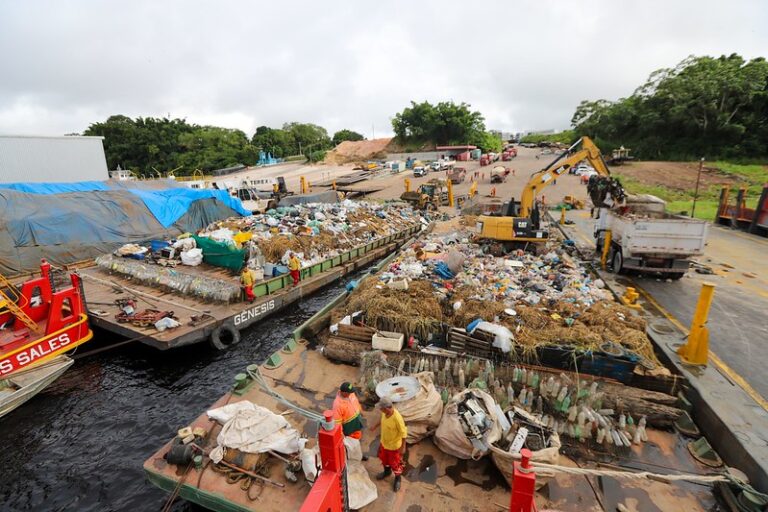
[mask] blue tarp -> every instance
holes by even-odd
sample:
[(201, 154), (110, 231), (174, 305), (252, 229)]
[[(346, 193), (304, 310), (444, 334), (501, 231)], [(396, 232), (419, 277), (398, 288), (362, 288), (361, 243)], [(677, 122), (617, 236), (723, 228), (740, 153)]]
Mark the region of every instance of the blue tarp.
[(134, 182), (127, 182), (118, 187), (109, 187), (106, 182), (94, 181), (88, 182), (62, 183), (24, 183), (0, 184), (0, 188), (5, 188), (24, 193), (46, 195), (79, 192), (104, 191), (120, 188), (126, 190), (139, 197), (157, 220), (165, 229), (172, 225), (187, 212), (194, 201), (205, 199), (216, 199), (239, 214), (246, 216), (252, 213), (245, 209), (239, 199), (231, 197), (225, 190), (199, 190), (182, 187), (162, 190), (143, 190), (129, 187)]
[(81, 182), (61, 183), (12, 183), (4, 184), (0, 183), (0, 188), (8, 189), (26, 193), (47, 195), (76, 192), (103, 191), (110, 189), (105, 182), (99, 181), (85, 181)]
[(205, 199), (216, 199), (241, 215), (246, 216), (251, 215), (250, 211), (245, 209), (240, 200), (229, 195), (228, 191), (220, 190), (200, 190), (183, 188), (155, 191), (128, 189), (128, 191), (138, 196), (144, 203), (163, 227), (169, 227), (187, 212), (194, 201)]

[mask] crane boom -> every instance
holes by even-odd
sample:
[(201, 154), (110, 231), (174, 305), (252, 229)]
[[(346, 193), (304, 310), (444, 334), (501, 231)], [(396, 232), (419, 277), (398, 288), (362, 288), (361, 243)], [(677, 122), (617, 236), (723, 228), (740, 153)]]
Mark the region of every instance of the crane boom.
[[(600, 176), (610, 176), (610, 172), (598, 148), (589, 137), (583, 136), (565, 152), (559, 156), (546, 167), (532, 174), (522, 193), (520, 205), (520, 217), (529, 217), (532, 212), (536, 194), (551, 183), (559, 176), (567, 172), (573, 166), (584, 160), (588, 161)], [(576, 149), (580, 145), (581, 149)]]

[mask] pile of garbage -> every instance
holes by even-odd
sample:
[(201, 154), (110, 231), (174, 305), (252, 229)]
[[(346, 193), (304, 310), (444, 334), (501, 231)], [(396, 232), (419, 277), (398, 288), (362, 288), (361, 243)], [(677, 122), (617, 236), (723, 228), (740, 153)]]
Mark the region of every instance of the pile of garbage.
[(448, 327), (462, 329), (471, 335), (476, 328), (490, 333), (505, 353), (512, 348), (531, 356), (541, 346), (563, 345), (585, 351), (601, 351), (605, 346), (618, 347), (643, 361), (658, 362), (645, 332), (645, 320), (631, 313), (630, 309), (614, 301), (602, 281), (596, 278), (559, 243), (549, 242), (542, 256), (519, 250), (500, 258), (487, 254), (481, 246), (470, 242), (467, 231), (444, 235), (432, 235), (402, 252), (399, 257), (375, 277), (363, 281), (345, 304), (347, 313), (361, 311), (366, 325), (383, 330), (401, 332), (424, 346), (444, 337)]
[(193, 267), (205, 263), (237, 272), (245, 265), (252, 269), (257, 281), (288, 273), (288, 253), (293, 252), (304, 267), (309, 267), (373, 240), (393, 234), (421, 222), (420, 213), (403, 204), (379, 204), (346, 200), (341, 203), (313, 203), (273, 209), (263, 214), (231, 218), (213, 223), (196, 234), (187, 233), (171, 240), (155, 240), (146, 245), (126, 244), (110, 254), (98, 258), (97, 263), (103, 268), (129, 276), (150, 285), (155, 285), (184, 294), (194, 295), (207, 300), (229, 302), (240, 299), (240, 289), (237, 283), (214, 279), (203, 282), (193, 273), (186, 273), (176, 267)]

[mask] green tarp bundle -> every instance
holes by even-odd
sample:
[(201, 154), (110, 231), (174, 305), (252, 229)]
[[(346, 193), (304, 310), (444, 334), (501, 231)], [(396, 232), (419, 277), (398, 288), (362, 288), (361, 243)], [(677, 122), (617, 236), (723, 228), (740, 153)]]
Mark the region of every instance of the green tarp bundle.
[(238, 272), (242, 267), (244, 263), (245, 253), (245, 249), (237, 249), (230, 245), (222, 242), (218, 242), (209, 238), (201, 237), (193, 235), (198, 248), (203, 251), (203, 261), (211, 265), (227, 268)]

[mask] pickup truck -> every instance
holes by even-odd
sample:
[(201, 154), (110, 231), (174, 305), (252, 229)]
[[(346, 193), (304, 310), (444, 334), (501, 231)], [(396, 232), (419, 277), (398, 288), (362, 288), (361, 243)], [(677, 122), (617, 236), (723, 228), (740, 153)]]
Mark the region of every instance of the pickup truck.
[(690, 258), (703, 255), (708, 233), (708, 225), (706, 221), (666, 213), (664, 201), (652, 195), (627, 196), (625, 204), (620, 206), (596, 208), (597, 216), (594, 235), (596, 242), (597, 254), (601, 254), (605, 243), (607, 230), (611, 230), (611, 238), (609, 260), (615, 273), (624, 273), (628, 271), (657, 274), (675, 280), (681, 278), (689, 268)]

